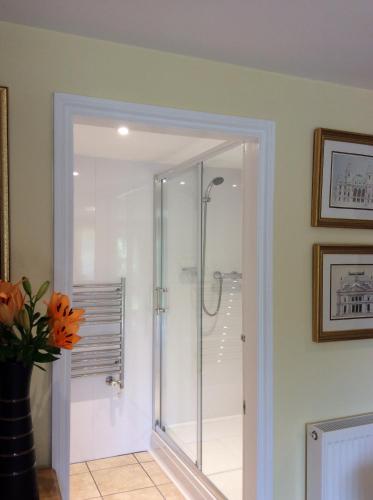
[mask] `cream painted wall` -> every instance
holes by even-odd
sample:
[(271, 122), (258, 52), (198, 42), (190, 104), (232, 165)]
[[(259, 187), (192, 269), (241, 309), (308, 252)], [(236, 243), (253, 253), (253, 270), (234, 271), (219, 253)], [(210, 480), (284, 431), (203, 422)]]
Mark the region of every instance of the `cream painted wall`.
[[(314, 128), (319, 126), (373, 133), (373, 92), (246, 69), (239, 67), (13, 25), (0, 22), (0, 83), (10, 87), (10, 153), (11, 169), (12, 267), (13, 279), (27, 274), (34, 280), (40, 281), (52, 275), (52, 181), (53, 159), (52, 97), (54, 91), (210, 112), (245, 116), (275, 120), (277, 128), (275, 215), (274, 355), (275, 372), (275, 500), (302, 500), (304, 496), (304, 424), (308, 421), (369, 411), (373, 411), (373, 340), (316, 345), (311, 342), (311, 246), (313, 242), (341, 242), (368, 243), (373, 241), (370, 231), (310, 228), (312, 133)], [(48, 375), (36, 372), (33, 385), (33, 402), (39, 463), (48, 463), (50, 455), (50, 380)]]

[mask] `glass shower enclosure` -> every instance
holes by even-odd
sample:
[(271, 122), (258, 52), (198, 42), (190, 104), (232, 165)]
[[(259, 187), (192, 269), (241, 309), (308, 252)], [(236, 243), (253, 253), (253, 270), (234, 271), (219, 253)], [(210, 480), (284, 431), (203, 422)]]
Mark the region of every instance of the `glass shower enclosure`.
[(242, 426), (243, 422), (242, 357), (241, 245), (242, 225), (242, 205), (241, 186), (243, 155), (243, 144), (238, 144), (194, 165), (175, 169), (155, 177), (155, 277), (154, 298), (155, 352), (154, 405), (154, 429), (187, 465), (201, 475), (218, 498), (242, 499)]

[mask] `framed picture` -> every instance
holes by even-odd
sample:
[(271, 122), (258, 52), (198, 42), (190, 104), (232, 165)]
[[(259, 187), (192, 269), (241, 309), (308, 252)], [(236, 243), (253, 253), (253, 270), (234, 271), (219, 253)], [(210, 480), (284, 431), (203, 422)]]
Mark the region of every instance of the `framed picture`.
[(313, 341), (320, 342), (373, 338), (373, 246), (327, 245), (315, 244), (313, 248)]
[(10, 250), (9, 217), (9, 160), (8, 137), (8, 89), (5, 87), (0, 87), (0, 279), (6, 280), (10, 279)]
[(319, 128), (315, 130), (314, 141), (313, 187), (312, 200), (312, 225), (317, 226), (355, 228), (373, 228), (373, 135), (367, 135)]

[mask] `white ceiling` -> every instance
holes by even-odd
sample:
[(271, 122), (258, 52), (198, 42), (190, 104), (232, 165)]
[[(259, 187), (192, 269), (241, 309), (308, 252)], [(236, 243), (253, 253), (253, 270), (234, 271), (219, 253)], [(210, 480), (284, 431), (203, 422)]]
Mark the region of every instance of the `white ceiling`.
[(130, 129), (128, 136), (119, 136), (117, 128), (111, 127), (82, 124), (74, 124), (74, 151), (77, 155), (120, 160), (132, 162), (147, 163), (154, 163), (169, 168), (189, 160), (224, 142), (225, 141), (215, 139), (157, 133)]
[(284, 73), (373, 89), (373, 0), (130, 0), (0, 0), (0, 19), (65, 32), (211, 59)]
[[(79, 156), (117, 160), (141, 164), (149, 164), (149, 168), (154, 168), (156, 173), (178, 166), (195, 158), (199, 157), (219, 146), (223, 145), (225, 141), (221, 139), (217, 139), (165, 133), (158, 133), (130, 128), (128, 136), (120, 136), (117, 131), (117, 126), (104, 126), (76, 123), (74, 127), (74, 153)], [(220, 153), (205, 162), (208, 167), (223, 168), (242, 168), (242, 153), (241, 144)]]

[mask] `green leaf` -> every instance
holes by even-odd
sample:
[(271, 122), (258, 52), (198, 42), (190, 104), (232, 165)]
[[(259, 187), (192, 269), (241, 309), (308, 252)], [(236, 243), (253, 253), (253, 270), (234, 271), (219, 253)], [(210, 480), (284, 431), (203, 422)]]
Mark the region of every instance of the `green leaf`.
[(35, 352), (33, 357), (34, 361), (41, 363), (46, 363), (58, 360), (59, 358), (49, 353), (47, 353)]
[(46, 372), (46, 370), (42, 367), (36, 364), (34, 364), (34, 366), (43, 371)]

